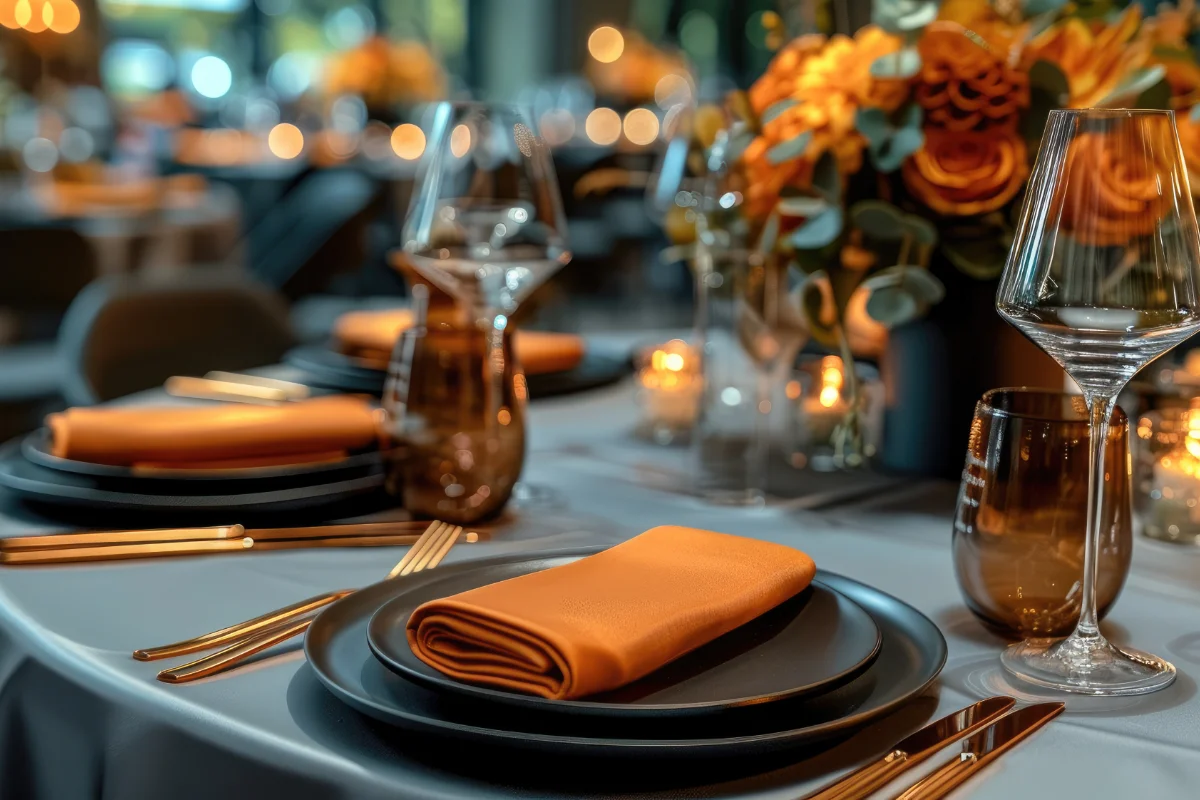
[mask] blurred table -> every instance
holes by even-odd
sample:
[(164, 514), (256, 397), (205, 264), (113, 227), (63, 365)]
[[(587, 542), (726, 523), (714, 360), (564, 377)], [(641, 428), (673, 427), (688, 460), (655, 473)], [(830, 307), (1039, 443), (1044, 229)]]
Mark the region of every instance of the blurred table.
[[(160, 664), (134, 662), (129, 651), (217, 628), (329, 588), (370, 584), (403, 553), (399, 549), (288, 552), (0, 571), (0, 796), (27, 799), (101, 796), (135, 800), (220, 797), (227, 800), (424, 797), (685, 797), (794, 798), (836, 774), (878, 754), (923, 721), (993, 693), (1012, 693), (1027, 701), (1039, 695), (1008, 683), (998, 667), (999, 640), (985, 632), (963, 605), (954, 581), (949, 548), (954, 485), (915, 482), (814, 510), (781, 501), (762, 510), (716, 509), (670, 489), (683, 475), (684, 453), (639, 442), (630, 435), (638, 418), (631, 384), (532, 405), (526, 480), (562, 493), (568, 509), (536, 513), (488, 543), (454, 548), (449, 562), (517, 551), (610, 542), (667, 522), (752, 535), (803, 548), (824, 568), (869, 583), (916, 606), (940, 625), (949, 643), (949, 663), (929, 695), (819, 756), (792, 763), (634, 767), (609, 761), (566, 774), (549, 762), (513, 762), (502, 753), (414, 740), (356, 714), (325, 691), (295, 648), (233, 673), (180, 687), (155, 682)], [(1200, 707), (1195, 677), (1200, 671), (1200, 554), (1139, 539), (1131, 578), (1106, 628), (1123, 641), (1173, 659), (1181, 674), (1173, 688), (1144, 698), (1070, 699), (1069, 712), (975, 778), (955, 798), (1192, 797), (1200, 777)], [(0, 520), (2, 533), (54, 527), (9, 501)], [(521, 538), (521, 531), (536, 522), (552, 535)]]
[(150, 202), (129, 202), (107, 206), (97, 203), (58, 198), (48, 186), (31, 188), (19, 181), (0, 182), (0, 224), (10, 227), (69, 226), (82, 233), (96, 251), (98, 272), (102, 275), (126, 273), (142, 267), (159, 270), (182, 268), (193, 264), (240, 263), (239, 247), (242, 203), (234, 189), (221, 183), (207, 182), (185, 189), (167, 189)]

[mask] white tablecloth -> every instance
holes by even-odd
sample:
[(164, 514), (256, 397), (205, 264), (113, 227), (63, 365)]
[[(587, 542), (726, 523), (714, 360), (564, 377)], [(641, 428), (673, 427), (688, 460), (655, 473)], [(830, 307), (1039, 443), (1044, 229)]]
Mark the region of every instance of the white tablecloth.
[[(1002, 642), (984, 631), (964, 607), (953, 578), (949, 548), (954, 486), (909, 483), (863, 501), (812, 512), (782, 501), (761, 510), (718, 509), (656, 486), (678, 480), (682, 456), (630, 438), (637, 416), (631, 384), (533, 405), (527, 480), (563, 494), (570, 508), (542, 519), (546, 531), (593, 531), (457, 547), (449, 562), (509, 551), (615, 540), (666, 522), (757, 536), (801, 547), (823, 567), (876, 586), (914, 605), (937, 623), (950, 643), (947, 667), (926, 697), (820, 756), (759, 771), (612, 774), (603, 764), (563, 776), (515, 774), (487, 753), (470, 749), (415, 751), (325, 694), (295, 649), (227, 675), (179, 687), (155, 682), (160, 665), (133, 662), (129, 651), (210, 630), (324, 590), (373, 583), (401, 555), (395, 550), (312, 551), (29, 569), (0, 569), (0, 798), (307, 798), (639, 796), (791, 798), (882, 751), (934, 713), (941, 715), (990, 694), (1009, 693), (1028, 701), (1046, 696), (1008, 683), (997, 666)], [(1066, 714), (962, 788), (957, 796), (989, 800), (1025, 798), (1191, 798), (1200, 794), (1200, 711), (1195, 677), (1200, 671), (1200, 553), (1144, 540), (1137, 542), (1132, 576), (1106, 627), (1117, 640), (1171, 658), (1180, 671), (1174, 687), (1149, 697), (1109, 700), (1070, 698)], [(3, 532), (46, 525), (12, 511)]]

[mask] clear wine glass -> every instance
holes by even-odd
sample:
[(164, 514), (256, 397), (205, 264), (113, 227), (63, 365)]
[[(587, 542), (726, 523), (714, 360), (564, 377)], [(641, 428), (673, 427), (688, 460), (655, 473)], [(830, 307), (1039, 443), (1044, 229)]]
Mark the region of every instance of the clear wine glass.
[(1105, 520), (1113, 518), (1104, 497), (1105, 446), (1117, 395), (1137, 371), (1200, 329), (1200, 235), (1172, 111), (1087, 109), (1051, 111), (997, 299), (999, 313), (1054, 358), (1079, 385), (1090, 410), (1090, 472), (1080, 620), (1073, 634), (1064, 640), (1030, 640), (1010, 647), (1001, 655), (1004, 668), (1025, 681), (1057, 690), (1095, 695), (1134, 695), (1166, 688), (1175, 678), (1175, 667), (1159, 657), (1110, 644), (1098, 629), (1096, 598), (1098, 552)]
[[(537, 134), (529, 112), (516, 106), (445, 102), (434, 107), (426, 149), (403, 234), (403, 245), (415, 269), (431, 282), (455, 298), (488, 340), (490, 396), (498, 402), (504, 395), (504, 333), (512, 315), (536, 288), (571, 260), (565, 214), (549, 147)], [(513, 493), (523, 505), (554, 505), (558, 501), (552, 492), (522, 482)], [(498, 406), (486, 417), (498, 429), (504, 410)]]

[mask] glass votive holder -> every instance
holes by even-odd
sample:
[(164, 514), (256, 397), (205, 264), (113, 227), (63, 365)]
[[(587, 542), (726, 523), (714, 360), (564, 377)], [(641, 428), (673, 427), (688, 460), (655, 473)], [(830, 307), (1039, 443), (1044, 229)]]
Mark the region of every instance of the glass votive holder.
[(1161, 404), (1159, 408), (1140, 415), (1137, 421), (1135, 444), (1136, 452), (1134, 472), (1134, 506), (1141, 532), (1147, 537), (1166, 542), (1200, 545), (1200, 398)]
[[(993, 631), (1014, 638), (1065, 636), (1073, 630), (1080, 614), (1086, 525), (1090, 446), (1087, 406), (1081, 397), (1047, 390), (999, 389), (986, 393), (976, 406), (953, 526), (953, 554), (956, 576), (968, 608)], [(1128, 575), (1132, 550), (1128, 421), (1119, 407), (1112, 418), (1106, 452), (1106, 473), (1096, 602), (1101, 619), (1111, 609)]]
[(658, 444), (667, 445), (688, 440), (697, 419), (703, 384), (700, 366), (701, 360), (689, 344), (682, 340), (674, 340), (645, 348), (636, 357), (637, 398), (643, 414), (637, 429), (639, 435)]
[(789, 448), (788, 460), (794, 468), (822, 471), (864, 467), (877, 454), (882, 442), (884, 402), (884, 388), (877, 369), (870, 365), (856, 362), (855, 371), (858, 383), (859, 425), (862, 437), (861, 451), (846, 458), (845, 449), (840, 455), (836, 440), (839, 427), (845, 424), (850, 407), (850, 398), (843, 360), (837, 356), (804, 356), (798, 362), (791, 380), (786, 383), (784, 389), (788, 403), (787, 423)]

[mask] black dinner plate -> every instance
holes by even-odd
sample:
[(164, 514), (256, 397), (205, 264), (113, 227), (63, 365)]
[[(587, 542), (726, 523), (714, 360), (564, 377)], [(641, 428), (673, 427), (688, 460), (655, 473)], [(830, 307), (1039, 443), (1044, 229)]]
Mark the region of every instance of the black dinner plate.
[[(817, 580), (808, 589), (761, 616), (631, 684), (584, 700), (559, 701), (460, 682), (441, 673), (414, 656), (406, 637), (406, 623), (419, 605), (444, 597), (448, 586), (440, 583), (415, 587), (381, 606), (368, 625), (368, 645), (385, 666), (412, 681), (438, 691), (456, 692), (477, 700), (549, 713), (641, 719), (650, 716), (692, 717), (722, 712), (738, 707), (798, 698), (836, 689), (867, 669), (877, 656), (882, 642), (878, 626), (860, 606)], [(520, 565), (503, 564), (475, 570), (453, 588), (457, 592), (520, 576), (522, 567), (535, 572), (541, 564), (526, 562)]]
[[(294, 348), (284, 355), (283, 362), (305, 373), (304, 383), (321, 388), (343, 392), (366, 393), (378, 396), (383, 392), (387, 371), (370, 368), (355, 358), (336, 351), (329, 344), (310, 344)], [(531, 400), (594, 389), (616, 382), (629, 373), (631, 366), (630, 358), (587, 351), (577, 367), (568, 371), (526, 375)]]
[(946, 642), (935, 625), (912, 607), (871, 587), (832, 573), (818, 572), (820, 582), (857, 603), (873, 618), (883, 637), (877, 661), (862, 674), (836, 690), (816, 696), (736, 709), (727, 714), (694, 719), (656, 718), (635, 721), (613, 718), (575, 717), (482, 704), (426, 688), (388, 671), (371, 653), (366, 638), (370, 618), (386, 601), (417, 586), (440, 584), (437, 590), (449, 595), (456, 585), (470, 584), (472, 571), (506, 565), (516, 570), (547, 569), (599, 552), (600, 547), (538, 555), (521, 554), (451, 566), (401, 581), (384, 582), (353, 594), (323, 610), (307, 633), (304, 651), (314, 671), (327, 690), (357, 711), (410, 734), (433, 736), (460, 743), (514, 749), (546, 755), (670, 758), (746, 757), (781, 751), (807, 750), (846, 736), (924, 692), (938, 676), (946, 659)]
[(341, 473), (332, 478), (319, 474), (304, 480), (291, 476), (271, 478), (235, 486), (224, 483), (200, 482), (187, 479), (177, 480), (113, 479), (49, 469), (27, 461), (21, 452), (22, 442), (19, 438), (0, 447), (0, 484), (23, 499), (39, 503), (116, 511), (179, 512), (209, 513), (224, 512), (272, 513), (306, 511), (381, 490), (387, 475), (382, 468), (364, 467), (357, 472)]
[(318, 463), (213, 469), (157, 468), (150, 470), (136, 470), (130, 467), (86, 462), (62, 458), (53, 454), (50, 448), (50, 433), (45, 427), (26, 435), (21, 441), (21, 453), (32, 464), (54, 470), (90, 476), (135, 481), (167, 481), (178, 480), (225, 481), (244, 482), (278, 478), (311, 480), (316, 477), (355, 472), (382, 472), (385, 468), (384, 455), (378, 450), (354, 453), (339, 461)]

